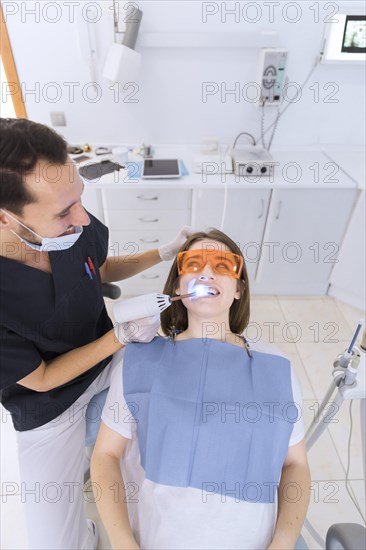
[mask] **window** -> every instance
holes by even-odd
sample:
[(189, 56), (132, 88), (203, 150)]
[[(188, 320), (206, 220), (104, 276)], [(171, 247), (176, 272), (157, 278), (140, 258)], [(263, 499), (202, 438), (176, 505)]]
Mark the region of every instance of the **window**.
[(22, 95), (21, 89), (16, 68), (5, 21), (2, 9), (0, 4), (0, 34), (1, 36), (0, 45), (0, 112), (2, 117), (12, 117), (27, 118), (26, 110)]

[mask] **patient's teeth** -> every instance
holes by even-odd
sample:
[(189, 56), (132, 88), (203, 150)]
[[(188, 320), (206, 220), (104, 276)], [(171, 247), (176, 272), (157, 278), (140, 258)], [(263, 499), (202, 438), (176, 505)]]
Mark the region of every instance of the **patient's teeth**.
[(218, 290), (214, 288), (210, 287), (208, 290), (208, 293), (212, 295), (216, 295), (219, 294)]

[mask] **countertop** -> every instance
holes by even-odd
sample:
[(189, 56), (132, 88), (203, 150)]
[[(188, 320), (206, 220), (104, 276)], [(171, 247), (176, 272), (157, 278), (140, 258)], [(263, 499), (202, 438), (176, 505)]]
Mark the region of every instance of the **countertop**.
[[(344, 188), (365, 189), (365, 154), (362, 148), (351, 149), (347, 147), (339, 149), (331, 146), (323, 149), (297, 148), (286, 149), (282, 147), (271, 151), (275, 164), (273, 176), (265, 176), (257, 177), (249, 176), (241, 177), (226, 173), (220, 174), (220, 164), (217, 165), (217, 172), (209, 175), (194, 173), (193, 168), (193, 157), (200, 150), (194, 146), (170, 145), (155, 146), (155, 158), (178, 158), (183, 160), (189, 172), (189, 175), (171, 179), (141, 179), (129, 177), (127, 170), (112, 173), (95, 180), (85, 180), (87, 188), (98, 189), (118, 188), (122, 186), (127, 189), (146, 188), (156, 189), (177, 188), (197, 189), (204, 188), (222, 188), (226, 185), (231, 188), (270, 189), (290, 188), (329, 189)], [(105, 159), (113, 159), (112, 155), (95, 156), (87, 162), (98, 162)], [(141, 157), (132, 154), (128, 157), (130, 162), (141, 162)], [(212, 169), (216, 172), (216, 166)], [(86, 162), (80, 165), (85, 166)]]

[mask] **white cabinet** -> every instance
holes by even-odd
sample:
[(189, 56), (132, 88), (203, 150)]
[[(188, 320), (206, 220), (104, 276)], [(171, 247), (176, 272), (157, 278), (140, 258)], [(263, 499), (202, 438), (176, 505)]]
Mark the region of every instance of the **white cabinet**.
[[(109, 255), (126, 255), (126, 261), (134, 261), (135, 254), (158, 247), (173, 239), (182, 226), (191, 224), (196, 230), (205, 230), (211, 227), (220, 228), (226, 203), (223, 229), (239, 246), (246, 260), (251, 289), (254, 294), (323, 294), (327, 291), (332, 271), (338, 260), (338, 254), (356, 202), (358, 192), (354, 182), (341, 170), (336, 171), (339, 179), (329, 180), (328, 175), (314, 182), (314, 167), (328, 166), (328, 159), (320, 153), (303, 152), (291, 157), (292, 161), (288, 163), (289, 154), (277, 155), (282, 164), (276, 168), (274, 181), (266, 178), (254, 184), (245, 180), (239, 182), (232, 176), (228, 181), (226, 201), (224, 185), (219, 176), (212, 176), (204, 183), (199, 175), (192, 174), (184, 180), (164, 182), (139, 182), (134, 185), (109, 181), (102, 182), (95, 187), (86, 187), (83, 197), (85, 206), (110, 228)], [(171, 262), (163, 262), (146, 271), (119, 283), (125, 296), (162, 290)], [(284, 167), (297, 164), (301, 179), (288, 181)]]
[(357, 194), (356, 189), (316, 189), (280, 189), (273, 192), (267, 223), (262, 245), (262, 254), (256, 277), (256, 293), (301, 294), (324, 294), (327, 289), (332, 268), (338, 261), (338, 254)]
[(82, 203), (86, 210), (92, 214), (96, 217), (102, 222), (104, 223), (104, 215), (101, 197), (101, 190), (96, 188), (88, 188), (86, 183), (82, 196)]
[[(158, 247), (174, 238), (182, 226), (191, 224), (191, 189), (154, 189), (150, 187), (140, 188), (135, 190), (106, 188), (102, 190), (102, 198), (105, 222), (110, 231), (109, 246), (109, 255), (126, 255), (126, 261), (133, 262), (136, 254)], [(161, 293), (172, 262), (165, 261), (133, 277), (118, 283), (124, 295), (130, 295), (156, 291)]]
[[(227, 192), (227, 203), (223, 231), (237, 243), (245, 258), (250, 282), (253, 287), (261, 246), (271, 193), (271, 189), (235, 189), (229, 188)], [(220, 228), (224, 205), (224, 191), (215, 189), (199, 189), (194, 192), (193, 206), (193, 226), (200, 230), (205, 230), (211, 227)]]

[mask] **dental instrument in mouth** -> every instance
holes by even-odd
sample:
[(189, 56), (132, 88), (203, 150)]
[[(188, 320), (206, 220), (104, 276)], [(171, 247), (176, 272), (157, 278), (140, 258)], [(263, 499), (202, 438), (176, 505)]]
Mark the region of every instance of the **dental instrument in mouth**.
[(172, 302), (188, 298), (193, 297), (197, 295), (197, 292), (191, 292), (186, 294), (180, 295), (178, 295), (173, 297), (169, 297), (171, 302)]
[(216, 289), (210, 287), (202, 284), (189, 285), (189, 292), (185, 294), (172, 297), (166, 294), (153, 293), (143, 295), (124, 301), (117, 302), (113, 308), (113, 313), (116, 321), (120, 323), (157, 315), (172, 305), (173, 302), (184, 299), (192, 298), (200, 298), (218, 293)]
[(207, 296), (216, 295), (220, 294), (217, 288), (202, 283), (197, 283), (197, 281), (208, 281), (208, 278), (203, 275), (198, 278), (192, 279), (188, 284), (187, 289), (189, 293), (194, 293), (193, 298), (199, 298)]

